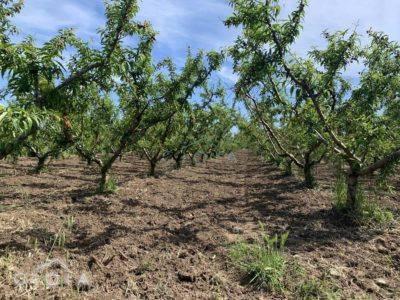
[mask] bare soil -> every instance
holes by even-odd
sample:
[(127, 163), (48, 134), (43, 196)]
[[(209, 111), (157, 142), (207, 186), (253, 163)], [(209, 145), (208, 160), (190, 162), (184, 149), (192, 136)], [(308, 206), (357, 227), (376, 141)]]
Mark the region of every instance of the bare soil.
[[(331, 209), (333, 180), (326, 167), (318, 170), (319, 188), (312, 190), (304, 189), (299, 178), (282, 176), (280, 170), (261, 161), (249, 152), (243, 151), (235, 155), (207, 161), (194, 167), (186, 166), (180, 170), (171, 170), (171, 165), (164, 161), (159, 178), (146, 178), (147, 163), (134, 156), (127, 156), (113, 168), (113, 176), (117, 179), (119, 188), (115, 195), (96, 195), (95, 190), (98, 176), (94, 169), (75, 158), (55, 161), (45, 173), (38, 175), (29, 173), (35, 162), (29, 159), (22, 159), (15, 165), (0, 161), (0, 298), (52, 298), (119, 299), (123, 298), (158, 299), (279, 299), (285, 297), (258, 290), (242, 282), (240, 272), (232, 266), (227, 257), (228, 245), (241, 240), (254, 240), (260, 232), (259, 222), (263, 223), (269, 234), (290, 231), (286, 256), (302, 265), (310, 278), (327, 278), (340, 288), (343, 298), (400, 299), (400, 227), (397, 222), (386, 228), (360, 228), (344, 226), (336, 218)], [(380, 196), (379, 201), (392, 209), (398, 217), (400, 206), (400, 185), (396, 183), (396, 193)]]

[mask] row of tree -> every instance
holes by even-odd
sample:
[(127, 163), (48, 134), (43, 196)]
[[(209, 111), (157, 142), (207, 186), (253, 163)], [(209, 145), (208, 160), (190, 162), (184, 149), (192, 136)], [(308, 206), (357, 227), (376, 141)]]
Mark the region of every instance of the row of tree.
[[(158, 161), (168, 158), (173, 159), (179, 169), (185, 156), (189, 156), (195, 164), (195, 157), (214, 156), (234, 148), (231, 132), (237, 118), (234, 109), (227, 106), (224, 100), (224, 91), (215, 81), (212, 74), (220, 68), (224, 58), (224, 53), (213, 51), (194, 55), (189, 52), (183, 67), (179, 70), (169, 58), (155, 64), (152, 57), (152, 48), (157, 36), (148, 22), (135, 22), (138, 6), (136, 0), (113, 0), (106, 3), (106, 26), (100, 30), (100, 45), (94, 47), (77, 37), (72, 30), (63, 30), (51, 40), (38, 47), (30, 37), (15, 44), (13, 37), (16, 31), (9, 20), (22, 9), (21, 1), (3, 0), (0, 9), (0, 70), (7, 83), (2, 95), (10, 103), (5, 107), (0, 107), (0, 160), (9, 155), (22, 155), (27, 151), (38, 159), (37, 171), (41, 170), (48, 159), (67, 151), (78, 154), (90, 164), (96, 164), (101, 174), (100, 190), (106, 189), (110, 170), (114, 162), (127, 151), (139, 153), (149, 161), (149, 174), (154, 175)], [(347, 178), (347, 205), (349, 210), (356, 210), (360, 179), (377, 172), (382, 179), (392, 174), (400, 158), (400, 46), (382, 33), (369, 30), (367, 38), (363, 38), (355, 31), (324, 32), (327, 47), (310, 51), (306, 57), (296, 56), (292, 50), (297, 38), (300, 34), (307, 1), (299, 0), (298, 5), (286, 18), (282, 16), (279, 0), (230, 0), (234, 13), (225, 21), (225, 25), (239, 27), (242, 32), (228, 52), (234, 63), (234, 71), (240, 76), (235, 86), (236, 98), (244, 103), (249, 113), (247, 120), (243, 121), (235, 143), (247, 148), (256, 144), (259, 151), (285, 167), (289, 174), (293, 164), (302, 170), (306, 187), (316, 186), (314, 168), (325, 159), (343, 162)], [(349, 78), (346, 71), (354, 66), (361, 70), (356, 78)]]
[(14, 37), (16, 30), (10, 21), (22, 8), (22, 1), (1, 1), (0, 16), (0, 71), (7, 84), (2, 96), (10, 104), (0, 108), (0, 160), (9, 155), (30, 154), (39, 160), (35, 171), (40, 172), (48, 160), (65, 152), (76, 153), (89, 163), (97, 165), (100, 175), (100, 190), (105, 191), (108, 187), (110, 170), (116, 160), (127, 151), (141, 152), (149, 160), (151, 176), (155, 174), (156, 165), (162, 158), (173, 158), (179, 168), (185, 155), (191, 155), (193, 164), (197, 154), (212, 156), (219, 152), (221, 141), (230, 134), (234, 119), (233, 111), (224, 104), (224, 92), (218, 87), (213, 89), (212, 74), (220, 68), (224, 58), (222, 53), (212, 51), (207, 53), (201, 52), (194, 55), (189, 51), (184, 66), (179, 70), (169, 58), (155, 63), (152, 57), (152, 48), (157, 36), (149, 23), (134, 21), (139, 8), (136, 0), (117, 0), (106, 2), (106, 26), (100, 30), (99, 45), (93, 46), (76, 36), (72, 30), (62, 30), (53, 38), (42, 45), (37, 46), (30, 36), (16, 43)]
[[(284, 163), (289, 172), (292, 164), (303, 170), (305, 184), (309, 187), (315, 186), (314, 169), (322, 160), (337, 160), (344, 163), (347, 180), (347, 208), (352, 211), (356, 210), (359, 193), (360, 180), (378, 171), (381, 179), (392, 175), (400, 159), (400, 48), (398, 43), (390, 41), (385, 34), (370, 30), (364, 38), (355, 31), (346, 30), (333, 33), (323, 32), (326, 43), (325, 49), (314, 49), (305, 57), (296, 56), (292, 49), (302, 29), (302, 22), (307, 4), (307, 0), (298, 0), (296, 9), (287, 17), (283, 16), (279, 0), (256, 1), (252, 0), (231, 0), (234, 14), (226, 20), (226, 25), (242, 28), (242, 34), (230, 49), (230, 53), (234, 61), (234, 69), (240, 77), (236, 85), (236, 94), (246, 105), (250, 114), (250, 122), (244, 126), (244, 130), (250, 132), (258, 148), (279, 163)], [(362, 69), (354, 78), (348, 77), (348, 68)]]

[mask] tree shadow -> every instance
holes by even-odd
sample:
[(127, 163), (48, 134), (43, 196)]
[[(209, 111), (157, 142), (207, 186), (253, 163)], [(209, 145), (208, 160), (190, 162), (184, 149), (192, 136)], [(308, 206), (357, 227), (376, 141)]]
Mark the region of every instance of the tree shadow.
[(339, 219), (337, 215), (326, 201), (322, 206), (317, 203), (311, 203), (308, 199), (308, 194), (314, 191), (305, 188), (303, 184), (292, 178), (285, 178), (275, 174), (276, 170), (272, 169), (270, 173), (265, 179), (272, 181), (274, 185), (253, 184), (251, 191), (246, 195), (252, 199), (248, 205), (249, 211), (257, 211), (264, 221), (269, 234), (280, 234), (287, 231), (291, 234), (286, 247), (295, 252), (306, 250), (311, 251), (328, 245), (332, 246), (345, 241), (367, 241), (373, 239), (380, 231), (378, 230), (355, 226), (354, 224), (346, 223)]
[[(376, 232), (342, 225), (326, 204), (311, 203), (308, 198), (310, 191), (304, 188), (303, 184), (294, 177), (283, 177), (280, 170), (269, 164), (247, 162), (237, 168), (226, 168), (225, 164), (213, 161), (190, 171), (197, 177), (191, 178), (178, 172), (165, 175), (166, 180), (183, 182), (192, 193), (195, 185), (209, 186), (210, 188), (223, 186), (232, 188), (232, 190), (245, 188), (245, 194), (220, 196), (213, 198), (189, 199), (189, 202), (160, 202), (148, 202), (134, 198), (118, 198), (96, 197), (98, 194), (94, 188), (78, 188), (71, 191), (62, 191), (63, 197), (71, 197), (73, 204), (64, 211), (69, 214), (74, 212), (94, 214), (99, 218), (102, 228), (99, 233), (90, 235), (88, 228), (80, 227), (75, 231), (73, 239), (66, 243), (65, 247), (77, 253), (88, 254), (112, 243), (115, 239), (127, 237), (138, 244), (145, 244), (150, 250), (162, 244), (198, 248), (208, 251), (215, 251), (218, 247), (227, 245), (222, 233), (232, 233), (232, 224), (236, 224), (240, 227), (248, 225), (256, 226), (258, 222), (265, 224), (268, 234), (279, 234), (289, 230), (288, 249), (293, 252), (306, 251), (313, 251), (325, 246), (336, 245), (345, 241), (366, 241), (374, 237)], [(21, 238), (33, 237), (42, 240), (51, 239), (54, 234), (43, 228), (16, 233)], [(143, 215), (135, 224), (137, 227), (118, 224), (112, 219), (123, 216), (130, 217), (137, 213)], [(0, 245), (0, 250), (7, 247), (24, 250), (20, 241), (13, 241)], [(124, 184), (137, 176), (140, 172), (128, 175), (120, 184)], [(112, 170), (125, 174), (128, 165)], [(145, 238), (148, 232), (157, 232), (159, 236)], [(122, 208), (117, 210), (111, 208), (115, 200)], [(226, 181), (217, 178), (220, 173), (229, 177)], [(244, 180), (239, 182), (233, 174), (240, 175)], [(209, 234), (212, 238), (200, 238), (205, 234)], [(154, 224), (142, 224), (150, 219)], [(216, 176), (210, 179), (210, 175)], [(86, 201), (89, 197), (95, 197)]]
[(0, 256), (1, 256), (5, 255), (11, 251), (12, 252), (23, 252), (28, 251), (31, 249), (24, 243), (18, 242), (14, 240), (10, 240), (12, 241), (1, 243), (0, 246)]

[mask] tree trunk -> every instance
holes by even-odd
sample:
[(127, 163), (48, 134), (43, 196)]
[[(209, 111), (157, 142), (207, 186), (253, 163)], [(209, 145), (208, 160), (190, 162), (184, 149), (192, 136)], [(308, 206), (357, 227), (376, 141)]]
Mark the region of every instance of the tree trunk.
[(154, 177), (156, 173), (156, 164), (158, 164), (154, 161), (150, 161), (149, 164), (150, 162), (149, 169), (149, 176), (150, 176)]
[(176, 162), (175, 167), (177, 169), (181, 169), (182, 165), (183, 156), (181, 155), (180, 155), (176, 158), (175, 159), (175, 164)]
[(304, 157), (304, 163), (303, 167), (304, 177), (304, 183), (307, 188), (313, 188), (317, 185), (316, 184), (315, 178), (313, 173), (314, 169), (314, 165), (312, 161), (311, 160), (311, 152), (307, 152)]
[(292, 160), (289, 159), (284, 161), (284, 176), (291, 176), (293, 175), (292, 164), (293, 164)]
[(274, 164), (277, 165), (275, 166), (279, 168), (281, 164), (281, 161), (278, 159), (274, 161)]
[(35, 173), (40, 174), (43, 170), (44, 169), (47, 158), (47, 156), (40, 156), (42, 157), (38, 157), (38, 162), (36, 167), (34, 171)]
[(196, 159), (195, 155), (191, 155), (193, 156), (190, 156), (191, 162), (191, 166), (196, 166)]
[(101, 177), (100, 181), (99, 190), (101, 192), (106, 192), (107, 184), (109, 180), (109, 177), (108, 173), (109, 169), (102, 168), (101, 173)]
[(347, 178), (347, 206), (350, 210), (354, 210), (353, 211), (357, 209), (357, 200), (358, 190), (359, 180), (359, 176), (356, 172), (350, 171)]
[(282, 158), (280, 157), (275, 157), (277, 158), (273, 159), (273, 162), (278, 169), (282, 164)]
[(312, 164), (308, 163), (306, 163), (303, 170), (304, 172), (304, 183), (307, 188), (314, 188), (316, 185), (316, 181), (313, 172), (314, 167)]

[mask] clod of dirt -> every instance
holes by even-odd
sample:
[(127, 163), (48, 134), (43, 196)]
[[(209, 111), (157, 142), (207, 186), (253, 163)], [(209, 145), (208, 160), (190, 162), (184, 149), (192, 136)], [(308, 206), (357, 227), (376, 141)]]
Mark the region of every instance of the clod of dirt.
[(379, 293), (380, 289), (380, 288), (374, 281), (369, 279), (365, 279), (365, 280), (360, 281), (360, 286), (364, 289), (365, 289), (367, 293)]
[(183, 259), (187, 257), (188, 257), (189, 253), (188, 255), (188, 252), (184, 251), (180, 252), (179, 251), (178, 258), (179, 258)]
[(104, 267), (102, 263), (100, 262), (99, 261), (95, 256), (91, 256), (88, 261), (88, 266), (90, 270), (92, 270), (94, 266), (95, 265), (97, 265), (102, 271)]
[(91, 283), (88, 277), (85, 273), (82, 273), (76, 285), (78, 290), (81, 291), (89, 291), (92, 287)]
[(375, 278), (375, 283), (379, 286), (384, 288), (389, 286), (387, 281), (383, 278), (377, 278), (376, 280)]
[(389, 250), (383, 245), (381, 244), (377, 244), (376, 247), (377, 251), (382, 254), (389, 254)]
[(85, 204), (87, 201), (85, 197), (75, 196), (71, 196), (71, 201), (72, 203)]
[(214, 286), (218, 286), (225, 285), (226, 281), (222, 274), (218, 274), (218, 273), (210, 277), (209, 280), (210, 284)]
[(187, 273), (182, 272), (178, 272), (177, 274), (178, 278), (181, 282), (187, 282), (194, 283), (196, 281), (196, 277), (194, 275)]

